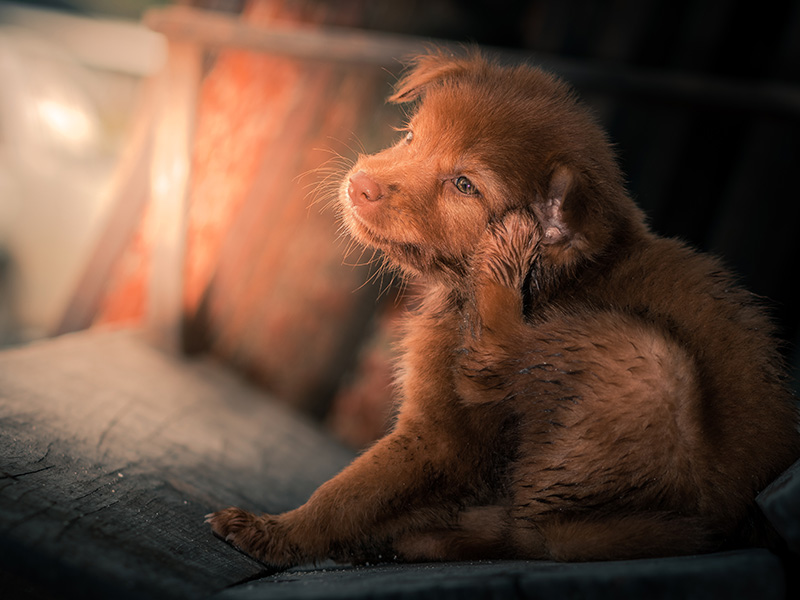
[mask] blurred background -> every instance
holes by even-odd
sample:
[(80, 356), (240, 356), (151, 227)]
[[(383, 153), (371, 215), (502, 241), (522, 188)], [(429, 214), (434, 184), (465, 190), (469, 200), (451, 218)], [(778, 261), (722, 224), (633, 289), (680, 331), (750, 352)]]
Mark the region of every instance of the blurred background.
[[(682, 0), (218, 0), (170, 3), (137, 0), (0, 3), (0, 348), (97, 327), (169, 327), (181, 354), (213, 354), (286, 403), (325, 423), (336, 436), (358, 448), (382, 434), (389, 417), (392, 347), (403, 299), (396, 285), (342, 238), (329, 199), (350, 159), (392, 143), (402, 115), (384, 102), (408, 52), (429, 41), (477, 43), (508, 60), (520, 59), (552, 69), (570, 81), (612, 135), (631, 190), (658, 233), (679, 237), (722, 258), (771, 308), (795, 377), (800, 370), (797, 282), (800, 210), (797, 175), (800, 164), (800, 3), (792, 1)], [(178, 309), (159, 313), (164, 298)]]

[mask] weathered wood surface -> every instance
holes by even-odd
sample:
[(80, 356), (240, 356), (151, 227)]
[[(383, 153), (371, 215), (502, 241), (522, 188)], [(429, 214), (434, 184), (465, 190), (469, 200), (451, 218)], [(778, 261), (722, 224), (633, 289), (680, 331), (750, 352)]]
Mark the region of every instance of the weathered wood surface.
[(437, 564), (395, 565), (317, 570), (298, 570), (268, 577), (226, 590), (218, 595), (221, 600), (397, 600), (486, 599), (519, 600), (527, 599), (560, 600), (567, 598), (591, 598), (597, 600), (617, 600), (710, 598), (776, 600), (786, 598), (780, 560), (763, 549), (696, 556), (590, 563), (562, 563), (527, 561), (489, 561)]
[(759, 495), (757, 501), (761, 509), (786, 542), (791, 551), (800, 556), (800, 460), (798, 460)]
[(44, 597), (202, 597), (259, 573), (260, 566), (213, 537), (203, 521), (206, 512), (233, 504), (274, 513), (293, 508), (352, 458), (350, 453), (211, 362), (184, 362), (146, 346), (134, 333), (93, 331), (0, 353), (0, 570), (4, 591), (29, 591)]

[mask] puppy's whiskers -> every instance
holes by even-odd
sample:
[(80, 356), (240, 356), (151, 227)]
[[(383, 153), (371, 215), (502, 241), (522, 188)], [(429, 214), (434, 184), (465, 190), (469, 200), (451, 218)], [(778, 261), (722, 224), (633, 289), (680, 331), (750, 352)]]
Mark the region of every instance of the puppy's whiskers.
[[(329, 154), (329, 158), (320, 165), (297, 176), (296, 181), (314, 174), (318, 179), (304, 186), (309, 189), (305, 199), (312, 198), (308, 204), (309, 209), (323, 203), (319, 212), (324, 212), (337, 203), (342, 183), (346, 175), (355, 163), (355, 159), (347, 157), (332, 147), (318, 147), (313, 150)], [(333, 137), (328, 137), (334, 144), (345, 147), (351, 155), (357, 156), (359, 152), (352, 147), (349, 143)], [(351, 133), (351, 140), (359, 141), (355, 135)]]

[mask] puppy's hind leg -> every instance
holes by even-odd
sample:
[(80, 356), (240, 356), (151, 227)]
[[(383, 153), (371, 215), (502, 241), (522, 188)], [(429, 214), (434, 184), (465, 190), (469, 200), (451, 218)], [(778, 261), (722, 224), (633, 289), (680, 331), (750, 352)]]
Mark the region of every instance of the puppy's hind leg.
[(550, 560), (564, 562), (610, 560), (681, 555), (711, 551), (717, 548), (719, 540), (699, 518), (672, 514), (667, 512), (644, 514), (623, 514), (615, 516), (592, 516), (549, 518), (539, 522), (512, 518), (508, 507), (486, 506), (468, 508), (460, 514), (458, 520), (450, 527), (404, 533), (395, 539), (394, 546), (398, 558), (407, 561), (439, 561), (509, 559)]
[(394, 546), (398, 558), (408, 562), (472, 560), (513, 558), (518, 554), (513, 545), (511, 532), (512, 524), (509, 508), (505, 506), (481, 506), (468, 508), (460, 512), (456, 521), (448, 526), (432, 529), (406, 532), (394, 539)]
[(559, 518), (539, 525), (536, 546), (541, 543), (538, 535), (544, 536), (544, 544), (549, 559), (560, 561), (621, 560), (635, 558), (658, 557), (699, 553), (715, 550), (719, 546), (720, 540), (699, 517), (685, 516), (667, 512), (653, 512), (591, 517)]

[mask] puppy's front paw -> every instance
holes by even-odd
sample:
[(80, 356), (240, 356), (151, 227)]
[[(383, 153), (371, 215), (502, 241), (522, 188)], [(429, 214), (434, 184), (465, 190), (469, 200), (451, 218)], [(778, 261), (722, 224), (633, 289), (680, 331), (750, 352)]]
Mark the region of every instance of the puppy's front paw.
[(234, 507), (229, 508), (206, 515), (205, 522), (211, 525), (212, 531), (219, 537), (225, 541), (232, 542), (236, 537), (238, 533), (252, 527), (257, 519), (256, 515), (244, 510)]
[(516, 211), (507, 213), (500, 221), (490, 224), (478, 247), (473, 264), (474, 277), (477, 285), (497, 284), (515, 290), (520, 290), (534, 261), (539, 241), (541, 236), (532, 216)]
[(524, 289), (529, 283), (528, 278), (539, 247), (540, 233), (532, 216), (519, 212), (509, 212), (503, 219), (491, 224), (485, 233), (475, 254), (472, 265), (472, 280), (475, 312), (478, 324), (477, 331), (483, 331), (484, 337), (489, 332), (499, 335), (522, 322)]
[(265, 515), (259, 516), (235, 507), (231, 507), (206, 516), (206, 523), (210, 524), (214, 534), (240, 551), (269, 566), (278, 569), (289, 567), (296, 563), (286, 541), (281, 533), (276, 517)]

